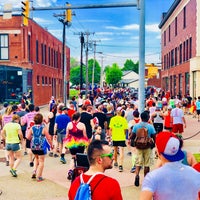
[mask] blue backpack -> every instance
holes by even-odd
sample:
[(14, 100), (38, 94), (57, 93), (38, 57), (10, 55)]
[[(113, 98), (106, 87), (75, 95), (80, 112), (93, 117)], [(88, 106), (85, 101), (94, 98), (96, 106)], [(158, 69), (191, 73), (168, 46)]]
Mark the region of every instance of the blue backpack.
[(95, 186), (91, 192), (91, 188), (90, 184), (94, 177), (98, 174), (104, 174), (102, 173), (96, 173), (90, 177), (90, 178), (87, 183), (84, 183), (83, 176), (83, 172), (80, 176), (80, 185), (76, 193), (75, 200), (92, 200), (92, 194), (96, 188), (99, 183), (107, 176), (104, 175), (102, 176), (100, 180), (99, 180)]
[(32, 136), (31, 145), (31, 150), (44, 150), (45, 139), (45, 135), (42, 134), (42, 131), (44, 127), (44, 125), (38, 126), (34, 125), (32, 128), (32, 132), (33, 132)]

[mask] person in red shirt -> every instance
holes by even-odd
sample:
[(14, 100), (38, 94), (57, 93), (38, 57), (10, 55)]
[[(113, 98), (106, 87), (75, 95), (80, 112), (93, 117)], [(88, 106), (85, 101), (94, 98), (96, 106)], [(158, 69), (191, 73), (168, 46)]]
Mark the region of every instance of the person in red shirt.
[(164, 114), (164, 126), (165, 130), (167, 130), (171, 131), (172, 129), (172, 123), (173, 125), (172, 121), (171, 114), (172, 107), (170, 106), (168, 106), (167, 110)]
[[(111, 169), (113, 166), (113, 155), (111, 147), (108, 144), (108, 142), (100, 140), (95, 140), (90, 143), (88, 147), (87, 154), (90, 166), (88, 171), (83, 174), (83, 179), (85, 184), (89, 180), (92, 175), (95, 175), (91, 182), (90, 183), (92, 198), (92, 200), (108, 200), (113, 199), (118, 200), (122, 200), (122, 196), (120, 186), (117, 180), (114, 179), (105, 175), (104, 174), (105, 170), (107, 169)], [(74, 200), (77, 192), (80, 185), (80, 176), (78, 176), (72, 183), (68, 193), (69, 200)]]
[(74, 104), (71, 102), (70, 101), (69, 107), (67, 111), (68, 115), (72, 121), (72, 117), (73, 115), (76, 111), (74, 107)]

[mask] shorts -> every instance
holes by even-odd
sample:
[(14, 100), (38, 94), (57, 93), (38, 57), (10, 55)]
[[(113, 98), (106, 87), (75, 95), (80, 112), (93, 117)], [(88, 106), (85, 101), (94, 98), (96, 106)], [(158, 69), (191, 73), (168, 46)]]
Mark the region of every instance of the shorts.
[(45, 155), (46, 153), (42, 150), (32, 150), (32, 153), (35, 155)]
[(127, 141), (129, 137), (129, 133), (127, 129), (126, 131), (126, 139)]
[(15, 144), (7, 143), (6, 145), (6, 149), (7, 151), (11, 151), (15, 152), (20, 150), (20, 146), (19, 143), (13, 143)]
[(197, 111), (197, 115), (200, 115), (200, 110), (195, 110)]
[(126, 145), (125, 141), (113, 141), (112, 144), (113, 142), (113, 146), (117, 146), (126, 147)]
[(26, 130), (22, 130), (23, 138), (24, 139), (26, 139)]
[(137, 149), (135, 164), (137, 166), (142, 166), (147, 167), (151, 166), (153, 162), (152, 149), (150, 148), (146, 149), (143, 150)]
[(167, 130), (172, 131), (172, 127), (168, 127), (164, 126), (164, 129)]
[(58, 133), (57, 136), (57, 142), (61, 144), (63, 144), (63, 141), (66, 136), (67, 135), (63, 134)]
[(26, 148), (27, 148), (31, 149), (30, 148), (31, 144), (30, 146), (31, 141), (27, 139), (26, 140)]
[(181, 123), (177, 124), (173, 124), (172, 131), (172, 132), (177, 133), (183, 133), (183, 124), (179, 124)]

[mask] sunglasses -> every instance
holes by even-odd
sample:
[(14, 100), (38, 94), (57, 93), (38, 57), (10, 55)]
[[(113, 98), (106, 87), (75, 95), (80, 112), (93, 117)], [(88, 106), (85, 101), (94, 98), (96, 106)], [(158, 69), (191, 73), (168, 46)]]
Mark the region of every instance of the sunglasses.
[(100, 156), (101, 158), (105, 157), (109, 157), (111, 160), (113, 157), (113, 153), (108, 153), (110, 154), (101, 154)]

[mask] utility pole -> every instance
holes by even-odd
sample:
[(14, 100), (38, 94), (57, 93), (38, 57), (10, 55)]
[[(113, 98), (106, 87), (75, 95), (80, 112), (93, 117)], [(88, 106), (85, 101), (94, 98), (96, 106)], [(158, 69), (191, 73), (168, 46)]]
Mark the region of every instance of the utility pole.
[(92, 91), (93, 93), (94, 85), (94, 75), (96, 60), (96, 46), (97, 44), (95, 43), (100, 42), (100, 40), (96, 41), (98, 40), (95, 40), (93, 41), (94, 45), (94, 59), (93, 63), (92, 76)]
[[(68, 94), (67, 90), (67, 86), (69, 82), (70, 81), (66, 80), (67, 72), (67, 65), (66, 48), (66, 24), (68, 28), (70, 25), (71, 27), (72, 14), (71, 9), (66, 9), (66, 11), (62, 14), (54, 14), (55, 17), (61, 17), (58, 19), (63, 25), (63, 37), (62, 54), (62, 60), (63, 82), (63, 102), (66, 107), (67, 103), (67, 98)], [(66, 6), (69, 8), (71, 6), (67, 1)]]
[(84, 36), (82, 32), (80, 38), (81, 45), (81, 49), (80, 64), (80, 92), (83, 88), (83, 50), (84, 40)]
[[(89, 43), (89, 36), (92, 34), (94, 34), (94, 31), (93, 33), (86, 31), (88, 32), (74, 33), (76, 35), (81, 35), (80, 37), (81, 47), (81, 51), (80, 66), (80, 90), (84, 89), (83, 88), (83, 48), (85, 45), (86, 61), (85, 65), (86, 67), (86, 81), (85, 79), (86, 83), (86, 95), (88, 92), (88, 59)], [(85, 37), (86, 35), (86, 43), (85, 40), (84, 35)]]
[(103, 64), (103, 54), (101, 51), (102, 56), (101, 54), (101, 68), (100, 81), (100, 87), (103, 88), (103, 71), (104, 73)]
[(139, 82), (139, 109), (140, 113), (144, 111), (145, 93), (144, 85), (145, 81), (145, 0), (141, 0), (139, 1), (140, 5), (140, 21), (139, 40), (139, 77), (140, 75)]
[(89, 44), (89, 37), (92, 33), (94, 36), (94, 31), (93, 33), (89, 32), (85, 32), (84, 34), (86, 35), (86, 96), (88, 93), (88, 83), (89, 85), (88, 76), (88, 58)]

